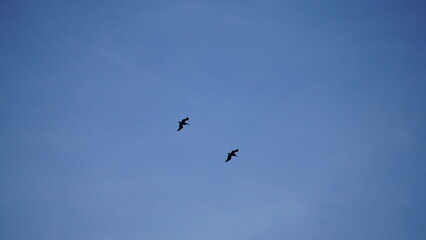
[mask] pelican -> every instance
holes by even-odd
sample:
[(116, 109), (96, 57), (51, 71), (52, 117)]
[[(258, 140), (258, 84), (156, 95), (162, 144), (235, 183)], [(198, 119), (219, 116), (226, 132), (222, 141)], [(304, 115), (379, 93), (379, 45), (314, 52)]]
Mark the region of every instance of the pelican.
[(179, 127), (177, 131), (179, 131), (184, 128), (182, 127), (185, 125), (191, 125), (185, 122), (189, 120), (189, 119), (187, 116), (186, 118), (181, 120), (182, 121), (177, 122), (179, 123)]
[(226, 162), (230, 161), (233, 156), (238, 157), (235, 153), (239, 151), (239, 149), (235, 149), (237, 150), (234, 150), (229, 153), (228, 152), (228, 156), (226, 160), (224, 161)]

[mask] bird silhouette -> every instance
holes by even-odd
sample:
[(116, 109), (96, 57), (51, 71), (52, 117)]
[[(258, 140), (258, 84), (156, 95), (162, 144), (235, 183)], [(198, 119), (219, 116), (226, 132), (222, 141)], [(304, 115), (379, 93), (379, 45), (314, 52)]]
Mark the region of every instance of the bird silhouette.
[(189, 119), (187, 116), (186, 118), (181, 120), (182, 121), (177, 122), (179, 123), (179, 127), (177, 131), (179, 131), (184, 128), (182, 127), (185, 125), (191, 125), (185, 122), (189, 120)]
[(230, 161), (233, 156), (238, 157), (235, 153), (239, 151), (239, 149), (235, 149), (237, 150), (234, 150), (229, 153), (228, 152), (228, 156), (226, 160), (224, 161), (226, 162)]

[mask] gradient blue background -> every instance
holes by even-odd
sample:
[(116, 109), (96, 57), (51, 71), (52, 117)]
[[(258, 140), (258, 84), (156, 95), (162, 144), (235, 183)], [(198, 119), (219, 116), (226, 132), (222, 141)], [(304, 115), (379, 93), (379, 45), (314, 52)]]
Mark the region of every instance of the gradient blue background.
[[(15, 0), (0, 2), (0, 240), (168, 240), (172, 239), (223, 240), (291, 239), (304, 240), (340, 239), (351, 240), (426, 240), (426, 81), (426, 7), (424, 1), (331, 1), (71, 1)], [(225, 164), (226, 153), (235, 148), (240, 148), (239, 158)], [(177, 133), (177, 121), (188, 116), (192, 125)]]

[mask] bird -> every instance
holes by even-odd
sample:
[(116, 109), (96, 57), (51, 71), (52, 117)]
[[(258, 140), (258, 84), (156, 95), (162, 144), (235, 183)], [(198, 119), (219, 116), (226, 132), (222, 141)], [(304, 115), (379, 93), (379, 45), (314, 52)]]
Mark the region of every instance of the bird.
[(187, 116), (186, 118), (181, 120), (182, 121), (177, 122), (179, 123), (179, 127), (177, 131), (179, 131), (184, 128), (182, 127), (185, 125), (191, 125), (185, 122), (189, 120), (189, 119)]
[(236, 149), (234, 150), (229, 153), (228, 152), (228, 156), (226, 160), (224, 161), (226, 162), (230, 161), (233, 156), (239, 157), (235, 154), (235, 153), (239, 151), (239, 149)]

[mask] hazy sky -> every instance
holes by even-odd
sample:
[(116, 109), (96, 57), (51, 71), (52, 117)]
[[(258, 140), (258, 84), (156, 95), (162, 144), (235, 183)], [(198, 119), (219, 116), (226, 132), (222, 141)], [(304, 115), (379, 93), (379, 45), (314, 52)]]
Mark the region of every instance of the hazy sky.
[[(421, 0), (317, 1), (194, 1), (112, 1), (14, 0), (0, 2), (0, 239), (15, 240), (271, 240), (413, 240), (426, 239), (426, 4)], [(239, 147), (239, 157), (225, 164), (226, 152)], [(189, 116), (191, 125), (177, 133), (178, 121)]]

